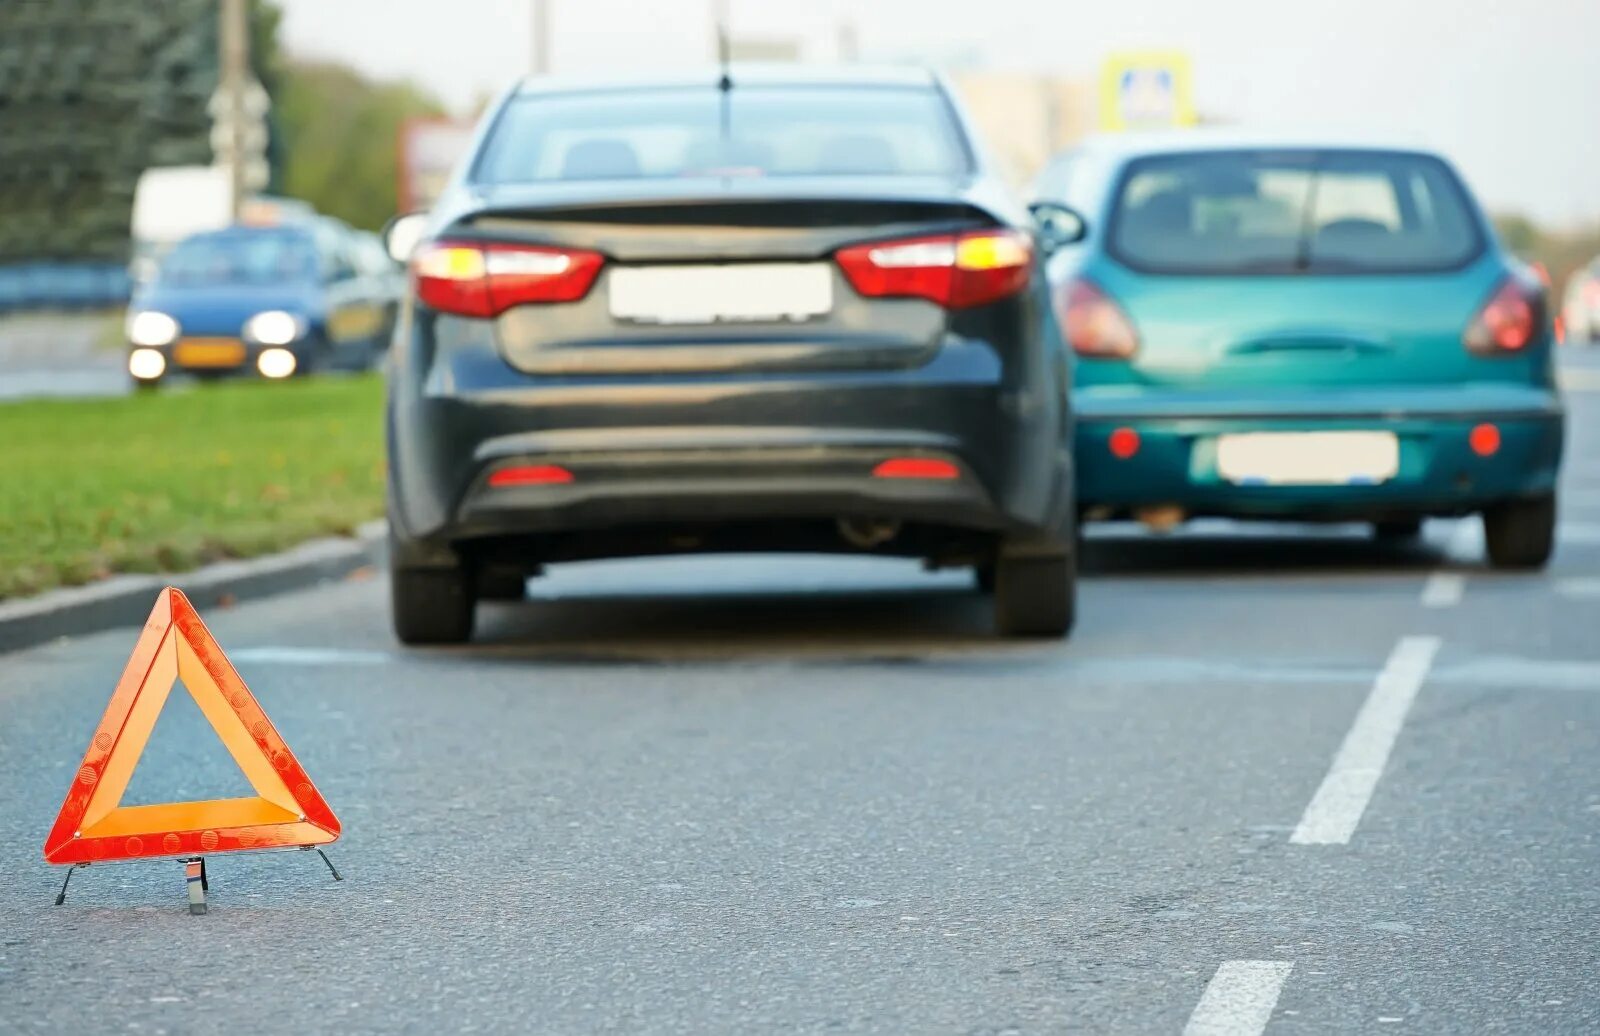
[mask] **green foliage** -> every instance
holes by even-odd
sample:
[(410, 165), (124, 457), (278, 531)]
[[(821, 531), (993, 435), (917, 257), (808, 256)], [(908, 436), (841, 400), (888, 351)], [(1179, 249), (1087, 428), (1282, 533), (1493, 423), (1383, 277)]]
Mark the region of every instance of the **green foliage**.
[(381, 438), (382, 383), (376, 376), (271, 383), (235, 382), (115, 399), (22, 402), (0, 407), (0, 501), (0, 598), (85, 582), (124, 571), (178, 571), (215, 560), (274, 551), (320, 535), (345, 533), (382, 513), (384, 477)]
[(396, 213), (400, 130), (407, 118), (441, 115), (442, 107), (436, 100), (410, 83), (375, 83), (340, 63), (290, 61), (284, 64), (275, 106), (283, 143), (283, 193), (310, 201), (318, 210), (364, 228), (377, 230)]

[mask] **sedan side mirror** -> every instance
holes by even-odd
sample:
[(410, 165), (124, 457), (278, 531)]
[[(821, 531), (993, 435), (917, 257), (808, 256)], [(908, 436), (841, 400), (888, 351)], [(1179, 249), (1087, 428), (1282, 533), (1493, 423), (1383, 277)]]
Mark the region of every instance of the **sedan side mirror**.
[(408, 262), (416, 247), (425, 234), (429, 216), (424, 212), (414, 212), (394, 217), (387, 223), (382, 232), (383, 243), (388, 254), (394, 261), (403, 265)]
[(1084, 240), (1088, 231), (1088, 224), (1082, 215), (1071, 207), (1054, 202), (1038, 201), (1028, 206), (1035, 220), (1041, 242), (1048, 252)]

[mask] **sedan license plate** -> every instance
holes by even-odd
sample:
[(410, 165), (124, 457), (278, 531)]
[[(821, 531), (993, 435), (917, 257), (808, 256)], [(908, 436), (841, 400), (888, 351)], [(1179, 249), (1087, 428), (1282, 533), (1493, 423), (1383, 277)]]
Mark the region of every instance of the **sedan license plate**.
[(245, 345), (237, 339), (219, 338), (192, 338), (180, 340), (174, 349), (173, 358), (177, 365), (184, 367), (209, 368), (232, 367), (241, 365), (246, 357)]
[(1399, 470), (1399, 443), (1394, 433), (1374, 431), (1338, 431), (1330, 432), (1246, 433), (1220, 436), (1217, 441), (1217, 469), (1223, 479), (1239, 485), (1375, 485), (1392, 479)]
[(631, 267), (615, 266), (608, 275), (610, 314), (619, 321), (655, 324), (704, 324), (764, 322), (803, 322), (828, 313), (832, 309), (833, 275), (830, 265), (817, 263), (750, 263), (746, 264)]

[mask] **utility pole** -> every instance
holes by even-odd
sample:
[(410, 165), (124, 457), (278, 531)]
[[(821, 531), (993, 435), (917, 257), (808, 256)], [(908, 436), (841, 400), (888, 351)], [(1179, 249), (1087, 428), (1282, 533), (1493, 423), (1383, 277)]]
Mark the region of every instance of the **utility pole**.
[(236, 222), (242, 213), (246, 190), (246, 89), (250, 81), (249, 62), (249, 38), (247, 0), (221, 0), (220, 51), (220, 78), (229, 130), (228, 157), (232, 199), (233, 216)]
[(719, 64), (725, 66), (731, 58), (731, 45), (729, 25), (729, 0), (712, 0), (712, 6), (714, 57)]
[(837, 24), (836, 35), (838, 60), (842, 63), (853, 63), (857, 61), (859, 56), (859, 42), (855, 23), (848, 19), (843, 19)]
[(550, 73), (550, 33), (549, 0), (531, 0), (532, 6), (533, 57), (532, 72), (536, 75), (544, 75)]

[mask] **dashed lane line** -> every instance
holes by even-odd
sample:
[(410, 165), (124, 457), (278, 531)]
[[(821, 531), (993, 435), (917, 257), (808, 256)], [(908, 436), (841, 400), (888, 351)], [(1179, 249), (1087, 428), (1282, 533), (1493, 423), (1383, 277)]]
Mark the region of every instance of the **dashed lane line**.
[[(1434, 609), (1453, 607), (1460, 603), (1465, 593), (1467, 577), (1466, 573), (1449, 568), (1441, 568), (1432, 572), (1421, 590), (1420, 601), (1423, 607)], [(1458, 519), (1445, 545), (1445, 554), (1452, 565), (1470, 564), (1480, 555), (1482, 534), (1478, 521), (1469, 519)]]
[(1423, 588), (1421, 596), (1421, 604), (1427, 608), (1437, 609), (1455, 606), (1461, 602), (1466, 588), (1466, 573), (1440, 570), (1430, 575)]
[(1600, 577), (1566, 577), (1557, 579), (1554, 583), (1555, 592), (1562, 597), (1580, 599), (1595, 599), (1600, 598)]
[(1264, 1031), (1287, 979), (1294, 965), (1288, 961), (1238, 960), (1221, 963), (1206, 989), (1183, 1031), (1184, 1036), (1257, 1036)]
[(1430, 636), (1406, 636), (1399, 641), (1379, 675), (1338, 752), (1329, 771), (1305, 811), (1290, 840), (1294, 844), (1344, 844), (1350, 840), (1377, 785), (1407, 715), (1440, 647), (1440, 638)]

